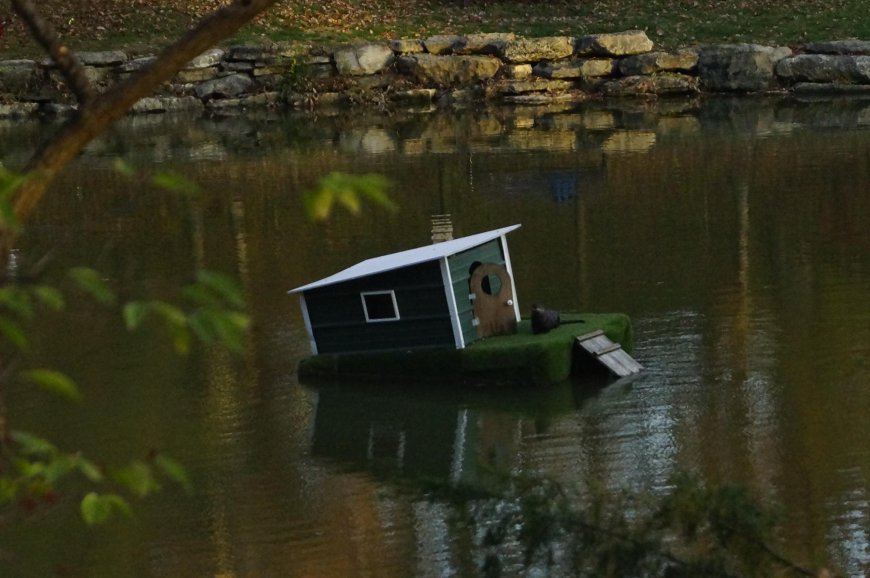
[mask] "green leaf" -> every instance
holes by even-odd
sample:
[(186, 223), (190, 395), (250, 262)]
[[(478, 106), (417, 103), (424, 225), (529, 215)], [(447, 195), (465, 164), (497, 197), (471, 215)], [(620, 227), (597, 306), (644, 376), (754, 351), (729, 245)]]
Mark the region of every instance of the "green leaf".
[(191, 314), (189, 318), (189, 325), (199, 339), (208, 344), (214, 343), (218, 339), (216, 331), (211, 320), (212, 310), (201, 310)]
[(245, 344), (245, 336), (250, 324), (250, 318), (246, 315), (240, 313), (230, 312), (222, 315), (219, 327), (219, 333), (222, 343), (231, 350), (238, 353), (244, 352)]
[(82, 499), (80, 507), (83, 518), (88, 525), (93, 525), (103, 523), (111, 516), (112, 510), (110, 502), (105, 499), (106, 498), (94, 492), (90, 492)]
[(11, 432), (12, 439), (20, 448), (19, 454), (23, 455), (55, 455), (58, 450), (52, 443), (45, 439), (30, 433), (16, 430)]
[(154, 461), (160, 469), (169, 479), (183, 487), (188, 492), (192, 491), (192, 486), (184, 466), (174, 459), (164, 454), (158, 454)]
[(0, 198), (5, 199), (9, 199), (14, 193), (27, 179), (26, 175), (11, 172), (0, 165)]
[(369, 201), (391, 212), (396, 212), (399, 208), (397, 204), (390, 199), (385, 189), (387, 185), (385, 181), (384, 185), (384, 189), (373, 188), (369, 190), (364, 191), (364, 194)]
[(232, 306), (241, 309), (245, 307), (245, 302), (240, 288), (234, 279), (226, 275), (212, 271), (204, 270), (199, 270), (197, 273), (197, 281), (201, 284), (206, 286), (222, 297)]
[(124, 515), (129, 518), (133, 518), (133, 512), (127, 501), (123, 497), (113, 494), (109, 494), (104, 496), (109, 502), (114, 510)]
[(115, 469), (110, 472), (110, 477), (117, 483), (122, 485), (135, 495), (141, 498), (146, 496), (160, 488), (153, 475), (152, 468), (145, 463), (140, 461), (135, 461), (130, 464), (122, 468)]
[(27, 180), (27, 176), (13, 173), (0, 166), (0, 227), (16, 230), (20, 227), (20, 223), (15, 213), (11, 203), (12, 197), (22, 184)]
[(149, 306), (167, 325), (180, 327), (186, 325), (187, 321), (185, 313), (179, 308), (166, 302), (158, 301), (150, 301)]
[(359, 215), (361, 208), (361, 197), (358, 191), (350, 189), (344, 189), (336, 192), (336, 200), (348, 210), (352, 215)]
[(18, 324), (5, 317), (0, 316), (0, 332), (13, 346), (22, 351), (28, 348), (29, 342), (24, 332)]
[(247, 315), (236, 312), (229, 312), (214, 310), (199, 310), (190, 315), (190, 325), (200, 339), (207, 343), (219, 343), (233, 351), (239, 353), (245, 352), (245, 335), (250, 325), (250, 319)]
[(33, 288), (33, 293), (41, 303), (56, 311), (62, 310), (65, 306), (65, 300), (63, 294), (57, 289), (50, 286), (40, 285)]
[(171, 329), (171, 334), (173, 346), (177, 353), (184, 355), (189, 354), (191, 340), (190, 333), (187, 327), (176, 327)]
[(21, 485), (16, 481), (10, 478), (4, 476), (0, 476), (0, 507), (12, 501), (18, 492)]
[(100, 469), (92, 462), (78, 455), (76, 464), (79, 470), (86, 478), (92, 482), (96, 483), (103, 482), (104, 477)]
[(48, 483), (53, 485), (76, 468), (76, 461), (74, 457), (66, 454), (58, 456), (47, 463), (44, 473), (44, 478)]
[(148, 313), (149, 307), (148, 303), (137, 301), (132, 301), (124, 304), (123, 313), (127, 330), (132, 331), (138, 328)]
[(21, 372), (23, 378), (36, 384), (45, 390), (62, 396), (74, 401), (78, 401), (81, 397), (79, 390), (74, 381), (66, 375), (58, 371), (47, 369), (34, 369)]
[(42, 476), (45, 470), (45, 464), (40, 461), (31, 461), (27, 459), (22, 458), (15, 460), (16, 468), (23, 478), (36, 478)]
[(223, 307), (224, 303), (222, 299), (206, 286), (198, 283), (185, 286), (182, 290), (182, 294), (184, 298), (196, 306), (213, 309), (218, 309)]
[(0, 288), (0, 303), (11, 312), (24, 319), (30, 319), (33, 315), (33, 307), (30, 295), (26, 292), (15, 286), (8, 286)]
[(95, 492), (91, 492), (82, 499), (81, 506), (82, 517), (88, 525), (94, 525), (103, 523), (109, 519), (115, 511), (132, 518), (132, 511), (126, 500), (120, 496), (113, 494), (108, 494), (100, 495)]
[(342, 205), (351, 213), (355, 215), (361, 211), (363, 199), (388, 210), (395, 211), (397, 207), (386, 193), (389, 183), (383, 176), (375, 174), (357, 175), (351, 175), (339, 172), (332, 172), (321, 179), (315, 189), (306, 192), (303, 198), (306, 210), (310, 218), (320, 221), (328, 218), (335, 203)]
[(19, 230), (21, 225), (19, 220), (10, 202), (4, 198), (0, 198), (0, 228), (12, 230)]
[(101, 278), (98, 272), (93, 269), (84, 267), (71, 268), (68, 274), (75, 281), (79, 288), (88, 294), (97, 301), (105, 305), (112, 305), (116, 302), (116, 298), (115, 294)]
[(199, 186), (193, 182), (176, 173), (170, 172), (158, 172), (153, 175), (151, 181), (156, 186), (170, 191), (184, 193), (191, 196), (197, 195), (200, 191)]
[(113, 167), (116, 172), (128, 178), (132, 178), (136, 175), (136, 171), (129, 163), (124, 160), (120, 158), (116, 158), (113, 163)]
[(183, 311), (177, 307), (167, 303), (159, 301), (152, 301), (149, 305), (152, 310), (163, 320), (172, 338), (175, 349), (178, 353), (185, 354), (189, 351), (190, 345), (190, 334), (187, 317)]
[(250, 327), (250, 317), (246, 314), (238, 312), (227, 312), (225, 316), (229, 325), (241, 332), (247, 331)]
[(334, 199), (334, 195), (331, 191), (325, 190), (315, 190), (306, 192), (303, 198), (305, 209), (309, 217), (315, 221), (324, 221), (330, 216)]

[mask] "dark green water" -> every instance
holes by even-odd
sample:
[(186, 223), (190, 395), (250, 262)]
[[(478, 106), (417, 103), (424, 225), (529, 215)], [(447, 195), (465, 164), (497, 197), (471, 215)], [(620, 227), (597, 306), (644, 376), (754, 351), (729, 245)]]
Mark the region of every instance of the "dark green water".
[[(707, 103), (546, 109), (292, 117), (263, 113), (209, 120), (168, 117), (131, 118), (88, 150), (41, 206), (14, 260), (20, 270), (49, 255), (49, 276), (72, 265), (96, 266), (125, 298), (171, 297), (198, 266), (221, 270), (240, 279), (256, 326), (243, 358), (205, 349), (180, 359), (156, 332), (126, 334), (120, 317), (83, 301), (67, 314), (46, 320), (37, 337), (36, 352), (79, 380), (87, 401), (74, 406), (17, 388), (8, 395), (14, 422), (109, 463), (160, 448), (183, 460), (195, 481), (192, 496), (173, 487), (137, 506), (137, 518), (87, 531), (71, 500), (45, 518), (0, 531), (0, 544), (20, 557), (0, 575), (119, 577), (477, 576), (480, 557), (472, 536), (455, 528), (446, 507), (397, 491), (394, 475), (480, 482), (491, 470), (547, 474), (565, 482), (664, 490), (675, 472), (691, 470), (710, 480), (744, 483), (762, 501), (782, 508), (785, 552), (806, 565), (830, 563), (852, 577), (870, 573), (870, 105), (861, 102), (815, 103), (715, 100)], [(581, 383), (523, 391), (459, 391), (449, 383), (322, 387), (297, 383), (294, 366), (309, 348), (297, 302), (285, 292), (369, 257), (429, 243), (432, 215), (450, 214), (456, 237), (522, 222), (509, 238), (520, 306), (525, 313), (534, 301), (560, 310), (625, 311), (635, 321), (636, 356), (649, 370), (630, 385)], [(392, 181), (396, 215), (373, 208), (356, 217), (338, 213), (326, 226), (309, 223), (301, 209), (300, 194), (330, 170), (385, 173)], [(178, 170), (203, 186), (202, 196), (186, 200), (125, 179), (111, 169), (119, 155), (138, 167)], [(14, 169), (50, 126), (0, 124), (0, 161)]]

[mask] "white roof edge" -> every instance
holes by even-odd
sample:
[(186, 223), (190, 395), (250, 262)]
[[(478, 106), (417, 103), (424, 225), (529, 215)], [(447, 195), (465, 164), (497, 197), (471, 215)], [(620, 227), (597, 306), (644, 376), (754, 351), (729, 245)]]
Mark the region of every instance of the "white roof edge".
[(521, 227), (521, 223), (456, 239), (368, 259), (323, 279), (298, 287), (287, 292), (291, 294), (361, 278), (373, 274), (386, 272), (397, 269), (438, 259), (459, 253), (503, 236)]

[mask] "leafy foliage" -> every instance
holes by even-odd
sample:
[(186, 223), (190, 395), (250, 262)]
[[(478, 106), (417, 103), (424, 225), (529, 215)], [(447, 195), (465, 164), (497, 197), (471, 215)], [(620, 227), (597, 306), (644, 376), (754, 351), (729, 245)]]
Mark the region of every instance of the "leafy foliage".
[(368, 201), (389, 211), (393, 212), (398, 208), (386, 193), (388, 182), (383, 176), (375, 174), (354, 175), (338, 172), (332, 172), (320, 180), (317, 187), (305, 194), (305, 206), (309, 216), (316, 221), (322, 221), (328, 218), (336, 205), (342, 206), (351, 213), (355, 215), (360, 212), (363, 201)]
[[(143, 96), (159, 81), (142, 74), (140, 82), (121, 83), (95, 98), (73, 57), (51, 21), (56, 19), (58, 5), (37, 7), (31, 0), (13, 0), (12, 6), (20, 19), (12, 22), (13, 38), (35, 39), (48, 52), (80, 104), (79, 115), (64, 126), (70, 130), (57, 132), (48, 146), (36, 152), (27, 166), (40, 167), (40, 178), (28, 180), (28, 175), (15, 175), (0, 166), (0, 259), (5, 275), (0, 281), (0, 420), (0, 523), (14, 519), (16, 500), (26, 513), (57, 500), (61, 482), (77, 472), (92, 486), (100, 486), (101, 492), (89, 491), (80, 501), (81, 514), (88, 525), (103, 522), (116, 513), (132, 513), (123, 493), (142, 498), (160, 489), (162, 477), (190, 488), (185, 470), (176, 460), (152, 450), (146, 460), (135, 460), (124, 466), (100, 468), (77, 453), (64, 452), (43, 437), (12, 429), (4, 396), (7, 382), (17, 379), (37, 385), (50, 392), (72, 399), (80, 398), (80, 390), (70, 376), (51, 368), (19, 369), (27, 364), (29, 342), (26, 324), (43, 308), (60, 312), (67, 302), (59, 287), (33, 286), (40, 273), (30, 271), (30, 277), (19, 277), (18, 267), (9, 267), (13, 246), (23, 224), (39, 203), (53, 179), (85, 144), (109, 128), (131, 103)], [(207, 304), (192, 291), (193, 309), (190, 313), (175, 305), (152, 300), (143, 305), (123, 308), (127, 326), (135, 326), (152, 313), (169, 328), (177, 351), (187, 352), (192, 332), (209, 343), (223, 343), (240, 351), (248, 321), (241, 295), (226, 278), (201, 273), (196, 281), (204, 287), (198, 294), (210, 294)], [(213, 44), (253, 18), (272, 4), (267, 1), (236, 2), (212, 13), (208, 19), (165, 53), (168, 60), (189, 61), (198, 43)], [(109, 282), (93, 269), (81, 267), (69, 270), (67, 277), (81, 290), (103, 306), (116, 308), (118, 299)], [(90, 33), (104, 31), (117, 12), (89, 6), (73, 6), (74, 16), (59, 19), (67, 24), (59, 32), (69, 32), (78, 15), (98, 15), (94, 24), (85, 28)], [(155, 186), (191, 195), (197, 193), (197, 187), (182, 176), (157, 172), (149, 177)], [(6, 18), (0, 28), (0, 51), (6, 53)], [(84, 127), (75, 125), (81, 116), (95, 121)], [(169, 73), (178, 66), (156, 64)], [(118, 171), (130, 175), (129, 167), (119, 164)], [(232, 310), (222, 310), (222, 303), (231, 303)], [(68, 154), (50, 154), (47, 150), (61, 150)], [(44, 18), (40, 8), (47, 8), (48, 19)], [(136, 19), (148, 23), (139, 13)], [(0, 560), (8, 555), (0, 552)]]
[(250, 318), (243, 312), (244, 300), (234, 281), (225, 275), (209, 271), (199, 271), (195, 282), (182, 288), (182, 296), (190, 308), (189, 313), (177, 306), (161, 301), (130, 301), (123, 306), (123, 314), (127, 328), (132, 331), (138, 328), (150, 317), (159, 321), (169, 334), (178, 353), (188, 353), (191, 345), (191, 333), (206, 344), (220, 344), (235, 352), (242, 352), (244, 348), (244, 339), (250, 324)]
[[(81, 514), (87, 525), (99, 524), (118, 514), (132, 516), (132, 510), (125, 496), (144, 498), (160, 490), (167, 481), (191, 491), (192, 485), (185, 468), (166, 453), (152, 451), (146, 459), (135, 459), (121, 466), (99, 466), (77, 452), (65, 452), (46, 439), (29, 432), (13, 431), (7, 435), (6, 412), (2, 396), (4, 383), (11, 379), (34, 385), (47, 392), (74, 401), (82, 401), (82, 391), (71, 376), (54, 368), (26, 367), (30, 344), (28, 324), (41, 314), (64, 311), (70, 301), (65, 291), (81, 294), (102, 306), (119, 311), (128, 330), (133, 332), (152, 322), (165, 330), (178, 353), (188, 354), (197, 340), (207, 346), (218, 345), (236, 352), (244, 351), (250, 320), (245, 311), (245, 300), (236, 282), (225, 274), (202, 270), (197, 272), (194, 280), (180, 289), (177, 303), (147, 298), (120, 303), (111, 281), (89, 267), (75, 267), (66, 272), (66, 286), (54, 286), (11, 277), (0, 286), (0, 352), (7, 363), (0, 377), (0, 515), (19, 504), (28, 512), (53, 504), (60, 498), (62, 481), (78, 476), (89, 490), (80, 501)], [(311, 215), (326, 218), (336, 203), (356, 214), (366, 200), (391, 210), (396, 208), (385, 194), (386, 180), (376, 175), (353, 176), (333, 172), (306, 199)], [(115, 171), (128, 178), (146, 181), (157, 187), (189, 196), (198, 194), (198, 187), (183, 177), (167, 172), (152, 173), (135, 169), (122, 161), (115, 161)], [(0, 215), (7, 215), (0, 227), (13, 223), (9, 200), (26, 178), (7, 172), (0, 172)]]
[(90, 492), (82, 499), (80, 507), (83, 518), (88, 525), (93, 525), (102, 523), (106, 521), (116, 512), (132, 518), (132, 511), (127, 501), (117, 494), (107, 494), (101, 495), (94, 492)]
[[(144, 498), (160, 490), (167, 481), (191, 491), (192, 485), (185, 469), (177, 460), (162, 452), (152, 451), (143, 459), (135, 459), (124, 465), (101, 466), (77, 452), (64, 451), (50, 441), (34, 433), (11, 429), (3, 396), (5, 385), (12, 380), (33, 385), (50, 394), (74, 401), (82, 401), (82, 391), (72, 376), (54, 368), (28, 367), (30, 323), (41, 315), (65, 311), (70, 293), (78, 293), (107, 308), (121, 312), (127, 329), (133, 331), (151, 319), (165, 327), (178, 353), (189, 353), (195, 337), (207, 345), (218, 344), (239, 352), (243, 350), (249, 322), (242, 294), (234, 280), (220, 273), (199, 270), (194, 281), (182, 289), (180, 305), (157, 300), (136, 301), (120, 304), (110, 280), (89, 267), (76, 267), (67, 271), (65, 282), (55, 286), (34, 282), (39, 275), (5, 278), (0, 286), (0, 353), (3, 365), (0, 375), (0, 520), (50, 507), (69, 492), (71, 498), (79, 490), (66, 488), (88, 488), (80, 503), (81, 514), (87, 525), (99, 524), (118, 514), (132, 517), (132, 510), (125, 496)], [(193, 195), (197, 188), (185, 179), (166, 173), (147, 176), (154, 185)], [(0, 213), (11, 214), (7, 201), (24, 180), (21, 176), (0, 172)], [(133, 176), (138, 175), (124, 164), (116, 164), (118, 172)]]
[(120, 175), (132, 180), (139, 180), (147, 183), (157, 188), (172, 192), (181, 193), (188, 196), (197, 196), (201, 191), (199, 186), (182, 175), (172, 171), (150, 171), (138, 170), (122, 159), (119, 158), (114, 161), (113, 166), (114, 170)]
[(79, 401), (81, 396), (78, 388), (73, 380), (63, 373), (49, 369), (31, 369), (21, 373), (21, 377), (36, 384), (45, 390), (74, 401)]
[(98, 302), (104, 305), (110, 306), (115, 304), (117, 298), (115, 294), (109, 287), (96, 270), (85, 267), (78, 267), (71, 269), (68, 273), (69, 277), (75, 282), (80, 289)]
[(13, 194), (26, 180), (25, 176), (11, 172), (0, 165), (0, 227), (13, 229), (18, 228), (20, 224), (11, 207), (11, 199)]
[[(573, 490), (551, 480), (534, 476), (520, 476), (509, 479), (507, 492), (495, 492), (483, 500), (477, 493), (466, 494), (463, 489), (450, 488), (445, 492), (463, 514), (465, 523), (476, 528), (484, 554), (482, 568), (484, 576), (499, 576), (505, 568), (518, 564), (526, 569), (536, 568), (560, 575), (614, 578), (632, 576), (654, 578), (722, 577), (817, 576), (813, 572), (780, 555), (771, 545), (774, 540), (775, 518), (755, 501), (745, 488), (733, 485), (710, 486), (694, 476), (682, 474), (672, 480), (669, 492), (662, 496), (644, 492), (609, 493), (602, 490)], [(510, 560), (514, 551), (522, 552), (521, 561)], [(437, 495), (445, 496), (442, 487)]]
[[(176, 483), (189, 490), (192, 486), (182, 465), (165, 453), (153, 452), (144, 460), (135, 460), (126, 465), (115, 467), (101, 467), (78, 452), (65, 452), (50, 441), (31, 432), (11, 430), (8, 435), (0, 435), (0, 511), (32, 511), (53, 505), (61, 496), (61, 483), (74, 475), (93, 486), (105, 487), (108, 491), (87, 493), (81, 501), (81, 514), (88, 524), (101, 523), (117, 513), (131, 516), (131, 508), (122, 494), (143, 498), (161, 489), (163, 480)], [(55, 369), (41, 367), (13, 370), (17, 366), (27, 364), (29, 346), (27, 323), (43, 312), (63, 311), (68, 300), (60, 288), (39, 284), (9, 283), (0, 288), (0, 326), (4, 339), (0, 340), (6, 359), (15, 359), (15, 365), (4, 366), (3, 383), (14, 378), (69, 400), (80, 401), (82, 396), (79, 386), (69, 375)], [(213, 315), (230, 317), (239, 332), (226, 339), (235, 347), (243, 341), (242, 331), (247, 328), (247, 318), (239, 309), (245, 305), (232, 280), (208, 272), (201, 272), (198, 279), (215, 297), (210, 303)], [(80, 291), (102, 305), (112, 308), (118, 303), (116, 293), (95, 270), (81, 267), (68, 271), (72, 290)], [(198, 311), (189, 314), (168, 303), (153, 301), (144, 305), (142, 315), (155, 311), (169, 326), (180, 351), (187, 352), (190, 340), (187, 326)], [(136, 302), (123, 307), (128, 327), (134, 328)], [(226, 334), (209, 334), (210, 342), (222, 342)], [(219, 309), (223, 303), (232, 303), (235, 308), (229, 312)], [(186, 331), (185, 338), (176, 337)], [(20, 508), (11, 510), (17, 504)]]

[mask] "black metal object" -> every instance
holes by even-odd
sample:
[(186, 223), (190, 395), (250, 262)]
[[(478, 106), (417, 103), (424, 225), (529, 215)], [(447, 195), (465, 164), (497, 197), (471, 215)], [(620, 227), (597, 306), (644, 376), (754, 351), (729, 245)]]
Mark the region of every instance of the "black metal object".
[(584, 320), (576, 320), (562, 321), (558, 311), (541, 307), (533, 304), (531, 314), (531, 325), (533, 334), (539, 334), (546, 333), (564, 324), (573, 323), (584, 323)]
[(531, 325), (533, 334), (538, 334), (545, 333), (559, 326), (561, 322), (560, 315), (558, 311), (548, 309), (533, 305), (531, 312)]

